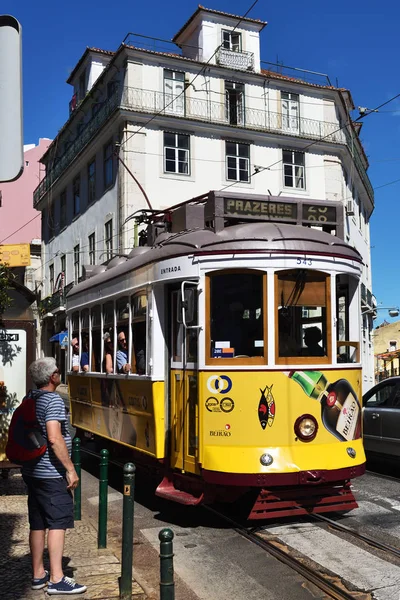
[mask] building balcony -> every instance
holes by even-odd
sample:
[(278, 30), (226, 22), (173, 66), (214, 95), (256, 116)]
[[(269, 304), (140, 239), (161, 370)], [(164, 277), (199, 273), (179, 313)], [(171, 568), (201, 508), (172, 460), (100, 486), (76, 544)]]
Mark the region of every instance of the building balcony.
[(117, 89), (112, 96), (104, 102), (96, 114), (87, 124), (68, 147), (61, 157), (53, 162), (51, 167), (47, 169), (46, 175), (34, 191), (33, 207), (36, 208), (41, 199), (54, 184), (57, 180), (100, 129), (119, 105), (119, 95)]
[(46, 297), (40, 301), (39, 306), (39, 311), (42, 317), (46, 313), (56, 313), (61, 310), (65, 310), (66, 297), (68, 293), (75, 284), (72, 282), (63, 288), (55, 292), (51, 295)]
[(187, 120), (206, 122), (212, 125), (224, 125), (287, 136), (327, 142), (347, 146), (352, 154), (358, 172), (365, 185), (371, 200), (373, 202), (373, 190), (356, 143), (346, 128), (342, 129), (335, 123), (305, 118), (288, 118), (281, 114), (261, 109), (246, 107), (240, 102), (234, 105), (204, 99), (190, 98), (183, 96), (173, 96), (162, 92), (130, 87), (125, 87), (121, 91), (116, 90), (112, 97), (103, 104), (98, 112), (88, 123), (60, 158), (48, 172), (34, 192), (34, 207), (36, 208), (42, 198), (104, 124), (117, 107), (125, 111), (132, 111), (150, 115), (159, 114)]
[(234, 51), (227, 49), (221, 47), (218, 51), (216, 55), (216, 60), (219, 65), (230, 68), (242, 70), (254, 70), (254, 53), (250, 52), (240, 51)]

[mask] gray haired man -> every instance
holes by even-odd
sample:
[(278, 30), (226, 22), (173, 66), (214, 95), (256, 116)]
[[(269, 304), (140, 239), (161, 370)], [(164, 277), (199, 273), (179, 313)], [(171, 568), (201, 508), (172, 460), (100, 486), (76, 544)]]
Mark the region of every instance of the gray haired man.
[[(29, 538), (33, 570), (32, 589), (42, 589), (48, 584), (47, 592), (49, 595), (76, 594), (85, 592), (88, 588), (63, 575), (62, 562), (66, 529), (74, 527), (72, 490), (77, 487), (79, 480), (70, 456), (72, 444), (68, 426), (68, 417), (64, 402), (55, 391), (60, 383), (60, 373), (54, 358), (42, 358), (30, 364), (29, 373), (38, 390), (33, 390), (32, 394), (36, 401), (36, 416), (43, 436), (47, 441), (47, 451), (33, 464), (23, 465), (22, 474), (28, 489), (28, 507), (30, 530)], [(47, 544), (50, 561), (50, 574), (44, 569), (43, 558), (46, 528), (48, 532)]]

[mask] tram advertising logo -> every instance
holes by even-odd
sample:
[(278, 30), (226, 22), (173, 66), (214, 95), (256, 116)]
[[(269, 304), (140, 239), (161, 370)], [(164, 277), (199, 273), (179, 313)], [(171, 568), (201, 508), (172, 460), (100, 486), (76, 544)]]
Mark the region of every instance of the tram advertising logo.
[(206, 399), (205, 404), (207, 411), (212, 412), (218, 412), (230, 413), (234, 408), (234, 401), (229, 397), (225, 397), (219, 400), (215, 397), (210, 397)]
[(275, 402), (272, 393), (272, 389), (273, 385), (267, 386), (263, 389), (260, 388), (261, 396), (260, 401), (258, 407), (258, 415), (259, 419), (262, 429), (265, 429), (267, 425), (271, 427), (273, 424), (275, 416)]
[(228, 376), (224, 375), (213, 375), (208, 378), (207, 383), (207, 387), (210, 393), (213, 394), (217, 393), (220, 394), (225, 394), (229, 393), (232, 388), (232, 381)]
[[(229, 413), (233, 411), (234, 407), (234, 400), (226, 395), (220, 399), (214, 396), (211, 396), (206, 399), (205, 404), (207, 411), (217, 413)], [(232, 388), (232, 381), (227, 375), (211, 375), (207, 381), (207, 389), (212, 394), (226, 394), (230, 392)]]

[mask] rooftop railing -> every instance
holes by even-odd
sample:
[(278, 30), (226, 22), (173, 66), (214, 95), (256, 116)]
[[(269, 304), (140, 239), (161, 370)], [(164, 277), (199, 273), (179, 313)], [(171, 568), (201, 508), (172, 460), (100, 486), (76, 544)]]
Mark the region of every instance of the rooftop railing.
[(218, 51), (216, 55), (216, 59), (219, 65), (230, 68), (238, 69), (243, 70), (254, 70), (254, 53), (245, 51), (234, 51), (221, 47)]
[(47, 174), (34, 192), (34, 207), (76, 157), (104, 124), (116, 108), (150, 114), (164, 114), (179, 118), (207, 122), (213, 124), (230, 125), (235, 127), (314, 140), (319, 140), (348, 146), (360, 175), (373, 202), (373, 190), (355, 140), (345, 127), (341, 128), (335, 123), (305, 118), (287, 117), (283, 114), (244, 106), (239, 102), (235, 105), (197, 98), (170, 95), (162, 92), (130, 87), (124, 87), (122, 92), (117, 90), (105, 103), (66, 150), (59, 160), (49, 165)]

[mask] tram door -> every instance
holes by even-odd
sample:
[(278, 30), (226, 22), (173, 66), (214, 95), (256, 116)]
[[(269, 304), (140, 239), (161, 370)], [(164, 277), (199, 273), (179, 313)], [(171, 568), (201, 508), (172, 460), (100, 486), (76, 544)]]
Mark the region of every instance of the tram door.
[[(169, 379), (170, 383), (171, 431), (171, 467), (196, 474), (199, 470), (198, 463), (198, 422), (199, 418), (198, 403), (198, 368), (197, 364), (198, 342), (198, 329), (188, 329), (182, 321), (182, 312), (180, 299), (181, 287), (170, 290), (170, 372)], [(194, 309), (193, 321), (197, 324), (197, 303)]]

